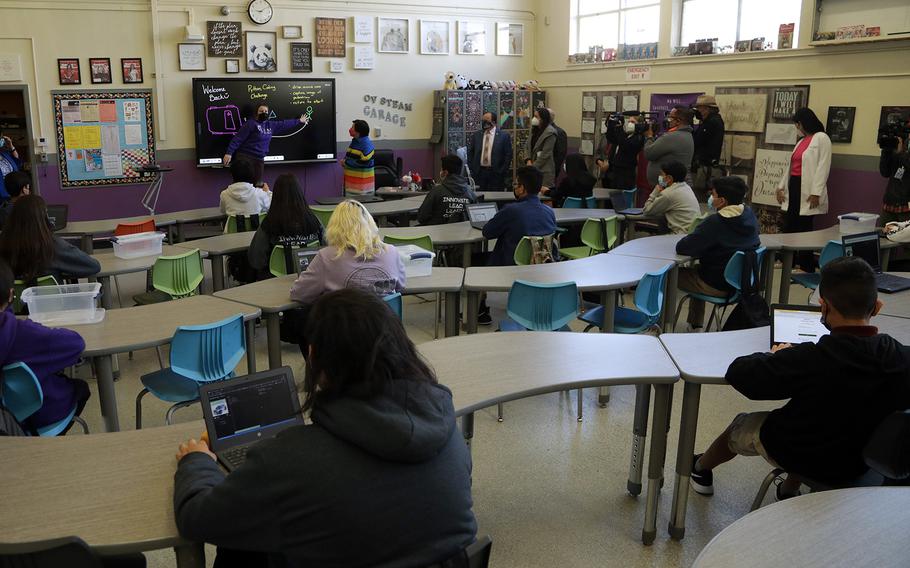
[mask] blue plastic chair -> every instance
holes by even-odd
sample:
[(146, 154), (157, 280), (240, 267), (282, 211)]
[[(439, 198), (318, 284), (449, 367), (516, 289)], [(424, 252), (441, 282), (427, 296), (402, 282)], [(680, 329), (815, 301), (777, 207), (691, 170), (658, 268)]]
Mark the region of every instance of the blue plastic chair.
[[(18, 422), (23, 423), (28, 418), (37, 412), (43, 405), (43, 390), (37, 378), (25, 362), (17, 362), (3, 367), (3, 404), (15, 417)], [(66, 417), (58, 422), (37, 429), (38, 436), (57, 436), (74, 421), (80, 424), (85, 434), (89, 433), (87, 425), (80, 417), (76, 416), (76, 408), (75, 404)]]
[[(634, 298), (635, 310), (621, 306), (617, 306), (614, 312), (614, 333), (633, 334), (639, 333), (657, 325), (663, 308), (665, 283), (672, 264), (669, 264), (659, 271), (646, 273), (637, 286)], [(595, 327), (602, 328), (604, 316), (603, 306), (599, 305), (588, 310), (578, 318), (588, 324), (584, 331), (586, 332)]]
[[(830, 240), (821, 251), (819, 263), (819, 268), (823, 267), (830, 261), (844, 256), (844, 250), (842, 241)], [(811, 290), (817, 289), (819, 285), (821, 276), (819, 271), (814, 273), (802, 273), (791, 276), (791, 281)]]
[(583, 199), (576, 197), (566, 197), (562, 205), (563, 208), (583, 208), (583, 203), (587, 201), (587, 208), (596, 208), (596, 201), (594, 197), (590, 196)]
[[(687, 299), (700, 299), (713, 305), (705, 331), (709, 330), (719, 308), (723, 308), (717, 319), (717, 330), (721, 331), (721, 323), (726, 310), (729, 306), (737, 303), (740, 298), (742, 269), (745, 255), (742, 251), (737, 251), (730, 259), (725, 268), (724, 275), (725, 281), (736, 291), (729, 297), (711, 296), (706, 294), (690, 293), (684, 296), (679, 303), (673, 322), (675, 328), (683, 305)], [(761, 269), (766, 247), (762, 246), (755, 250), (759, 270)], [(753, 284), (760, 279), (761, 274), (753, 274)]]
[(401, 293), (396, 292), (391, 294), (390, 294), (383, 297), (384, 302), (391, 308), (393, 312), (397, 315), (399, 319), (403, 319), (403, 302)]
[(638, 190), (637, 188), (632, 188), (634, 189), (623, 190), (623, 194), (626, 200), (626, 208), (634, 208), (635, 206), (636, 195)]
[(170, 361), (171, 366), (140, 377), (144, 387), (136, 397), (136, 428), (141, 429), (141, 401), (145, 394), (149, 393), (166, 402), (174, 403), (166, 413), (166, 423), (170, 424), (174, 412), (178, 409), (195, 403), (199, 398), (198, 389), (200, 384), (222, 380), (233, 375), (233, 371), (246, 352), (243, 315), (238, 314), (221, 321), (209, 324), (177, 327), (171, 342)]

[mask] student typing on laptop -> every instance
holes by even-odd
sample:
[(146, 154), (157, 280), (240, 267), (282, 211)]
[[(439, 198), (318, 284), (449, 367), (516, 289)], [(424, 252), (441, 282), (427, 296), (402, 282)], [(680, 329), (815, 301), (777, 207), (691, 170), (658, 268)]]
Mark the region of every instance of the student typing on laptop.
[(728, 369), (725, 380), (751, 400), (790, 400), (782, 407), (772, 411), (739, 414), (703, 455), (696, 456), (690, 480), (692, 487), (700, 494), (713, 495), (713, 469), (739, 455), (762, 456), (771, 464), (788, 472), (787, 479), (777, 487), (778, 500), (799, 494), (800, 474), (827, 484), (848, 483), (866, 471), (861, 453), (876, 426), (892, 411), (910, 408), (910, 350), (869, 323), (884, 305), (877, 297), (874, 275), (868, 264), (860, 258), (845, 257), (833, 260), (822, 268), (819, 288), (822, 320), (831, 333), (820, 338), (817, 343), (783, 344), (772, 348), (770, 353), (758, 353), (737, 358)]
[(219, 546), (216, 568), (275, 566), (435, 566), (456, 554), (475, 539), (476, 523), (472, 510), (470, 455), (456, 424), (451, 392), (437, 382), (432, 370), (421, 360), (400, 321), (379, 297), (361, 290), (347, 289), (325, 294), (314, 303), (307, 322), (307, 357), (303, 409), (309, 411), (313, 424), (289, 427), (273, 438), (256, 443), (249, 449), (244, 464), (227, 475), (220, 469), (205, 441), (190, 440), (179, 447), (173, 504), (178, 528), (182, 537)]

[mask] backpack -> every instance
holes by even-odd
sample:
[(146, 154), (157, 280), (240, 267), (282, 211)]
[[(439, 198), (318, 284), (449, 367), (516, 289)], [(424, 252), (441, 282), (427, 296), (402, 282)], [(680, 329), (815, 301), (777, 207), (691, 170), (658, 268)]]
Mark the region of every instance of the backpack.
[(2, 402), (2, 396), (4, 383), (2, 369), (0, 369), (0, 437), (9, 436), (23, 437), (28, 435), (16, 418), (5, 406)]
[(530, 264), (538, 264), (551, 263), (555, 262), (554, 253), (554, 240), (553, 235), (547, 235), (543, 236), (529, 238), (531, 249)]
[[(722, 330), (727, 331), (749, 329), (771, 325), (769, 305), (759, 292), (760, 271), (756, 251), (752, 251), (744, 251), (744, 258), (741, 275), (741, 298), (724, 325)], [(754, 274), (755, 283), (752, 282)]]

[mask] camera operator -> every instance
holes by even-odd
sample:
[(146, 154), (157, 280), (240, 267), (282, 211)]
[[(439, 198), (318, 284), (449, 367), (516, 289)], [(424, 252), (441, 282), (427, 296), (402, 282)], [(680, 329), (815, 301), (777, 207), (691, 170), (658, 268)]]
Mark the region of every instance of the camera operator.
[(708, 95), (699, 95), (694, 106), (700, 122), (694, 133), (695, 155), (692, 167), (694, 178), (693, 191), (700, 202), (706, 202), (708, 190), (707, 185), (709, 180), (718, 177), (724, 176), (725, 172), (719, 167), (719, 163), (725, 134), (725, 125), (714, 96)]
[(620, 189), (624, 190), (636, 187), (638, 155), (644, 146), (644, 125), (639, 123), (639, 115), (630, 115), (626, 116), (615, 114), (610, 116), (607, 131), (602, 140), (598, 150), (596, 163), (601, 173), (603, 188)]
[(902, 123), (894, 124), (884, 132), (879, 133), (879, 144), (881, 148), (880, 172), (883, 177), (889, 178), (883, 199), (882, 215), (880, 221), (883, 224), (910, 220), (910, 151), (908, 151), (908, 135), (910, 135), (910, 117)]

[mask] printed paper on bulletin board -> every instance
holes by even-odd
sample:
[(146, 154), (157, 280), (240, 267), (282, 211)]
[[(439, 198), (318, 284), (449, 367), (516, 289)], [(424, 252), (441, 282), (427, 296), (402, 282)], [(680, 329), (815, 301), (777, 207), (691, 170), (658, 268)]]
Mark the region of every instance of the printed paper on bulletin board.
[(139, 167), (155, 161), (151, 90), (98, 92), (80, 91), (53, 91), (56, 139), (60, 166), (61, 188), (71, 188), (138, 183), (141, 177)]

